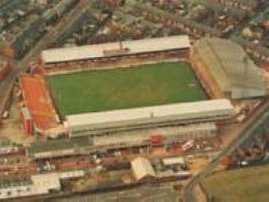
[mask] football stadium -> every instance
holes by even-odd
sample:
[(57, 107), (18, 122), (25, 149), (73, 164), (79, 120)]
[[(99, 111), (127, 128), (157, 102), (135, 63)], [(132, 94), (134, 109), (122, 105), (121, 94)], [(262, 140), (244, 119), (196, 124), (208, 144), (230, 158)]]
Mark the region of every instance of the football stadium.
[[(94, 142), (104, 139), (108, 135), (114, 134), (115, 143), (121, 140), (119, 134), (134, 133), (132, 137), (135, 141), (151, 137), (144, 133), (151, 134), (157, 131), (167, 131), (171, 134), (187, 138), (203, 137), (215, 135), (217, 130), (217, 123), (231, 119), (235, 114), (235, 110), (231, 100), (236, 99), (259, 97), (267, 94), (267, 90), (257, 68), (238, 45), (233, 44), (232, 42), (213, 38), (206, 38), (196, 42), (192, 47), (188, 36), (172, 36), (162, 38), (148, 39), (101, 44), (46, 50), (40, 56), (40, 62), (35, 64), (36, 68), (31, 68), (31, 74), (23, 75), (20, 80), (23, 100), (22, 117), (26, 133), (31, 134), (36, 133), (50, 137), (57, 137), (63, 134), (70, 137), (85, 136), (95, 137)], [(238, 56), (230, 54), (236, 46)], [(215, 51), (218, 46), (220, 51)]]

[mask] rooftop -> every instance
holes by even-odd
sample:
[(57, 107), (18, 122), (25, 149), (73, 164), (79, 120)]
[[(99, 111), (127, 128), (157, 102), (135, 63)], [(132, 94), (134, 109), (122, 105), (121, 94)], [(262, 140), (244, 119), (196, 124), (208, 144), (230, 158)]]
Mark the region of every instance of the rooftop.
[(44, 63), (56, 63), (70, 61), (91, 59), (92, 58), (97, 58), (106, 57), (109, 52), (117, 52), (117, 54), (124, 55), (143, 53), (150, 52), (169, 50), (185, 48), (190, 48), (190, 43), (189, 39), (187, 35), (181, 35), (179, 36), (173, 36), (160, 38), (142, 39), (143, 40), (123, 41), (122, 44), (122, 48), (126, 50), (126, 51), (121, 52), (121, 46), (119, 42), (115, 42), (102, 44), (90, 45), (82, 46), (78, 47), (62, 48), (46, 50), (41, 53), (41, 56)]
[(159, 135), (162, 137), (170, 139), (178, 136), (182, 134), (188, 134), (199, 131), (217, 131), (217, 127), (215, 123), (209, 122), (208, 123), (190, 124), (180, 126), (172, 127), (166, 127), (147, 129), (131, 131), (124, 132), (120, 132), (112, 135), (107, 138), (107, 136), (95, 136), (93, 139), (93, 144), (97, 146), (98, 145), (105, 145), (122, 144), (120, 143), (129, 144), (135, 144), (143, 142), (150, 139), (154, 133), (155, 134)]
[(177, 164), (184, 165), (185, 163), (185, 161), (183, 157), (170, 157), (166, 158), (163, 158), (162, 160), (163, 164), (169, 166), (169, 165), (173, 165)]
[(155, 176), (155, 172), (150, 161), (148, 159), (141, 157), (139, 157), (135, 159), (131, 162), (131, 164), (134, 174), (135, 178), (138, 180), (140, 180), (144, 178), (145, 177), (149, 176), (153, 177)]
[(260, 70), (248, 56), (245, 52), (243, 48), (239, 45), (229, 40), (217, 38), (212, 38), (206, 37), (196, 42), (194, 46), (195, 50), (203, 60), (218, 84), (224, 89), (222, 90), (229, 91), (233, 85), (241, 88), (252, 88), (261, 90), (265, 90), (266, 86), (262, 79)]
[(104, 112), (97, 112), (66, 116), (67, 123), (69, 127), (73, 129), (82, 127), (95, 127), (100, 124), (122, 124), (123, 122), (150, 119), (166, 118), (170, 117), (171, 118), (176, 116), (178, 119), (181, 115), (182, 119), (193, 119), (210, 115), (217, 113), (224, 113), (231, 114), (233, 111), (233, 107), (229, 100), (223, 99), (215, 100), (192, 102), (186, 103), (165, 105), (148, 107), (135, 108), (131, 109), (115, 110)]
[(30, 154), (34, 154), (48, 152), (58, 151), (68, 149), (72, 149), (87, 146), (89, 146), (91, 143), (88, 137), (77, 137), (79, 138), (75, 138), (60, 140), (51, 140), (47, 142), (43, 143), (45, 142), (40, 143), (38, 142), (33, 143), (28, 149), (28, 151)]

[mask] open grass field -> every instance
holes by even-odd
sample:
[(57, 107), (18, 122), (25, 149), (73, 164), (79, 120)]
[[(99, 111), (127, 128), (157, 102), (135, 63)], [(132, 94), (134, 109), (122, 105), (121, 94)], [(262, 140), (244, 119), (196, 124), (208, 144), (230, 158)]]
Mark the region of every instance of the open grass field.
[(61, 75), (55, 75), (46, 78), (53, 97), (60, 110), (61, 116), (90, 112), (104, 111), (116, 109), (123, 109), (137, 107), (156, 105), (203, 100), (207, 99), (207, 97), (193, 73), (188, 63), (179, 62), (162, 63), (142, 65), (135, 68), (131, 68), (96, 71), (90, 71)]
[(213, 175), (206, 179), (203, 184), (208, 193), (215, 198), (213, 202), (264, 202), (269, 201), (269, 193), (268, 189), (269, 185), (269, 165), (265, 166), (247, 168), (229, 171)]

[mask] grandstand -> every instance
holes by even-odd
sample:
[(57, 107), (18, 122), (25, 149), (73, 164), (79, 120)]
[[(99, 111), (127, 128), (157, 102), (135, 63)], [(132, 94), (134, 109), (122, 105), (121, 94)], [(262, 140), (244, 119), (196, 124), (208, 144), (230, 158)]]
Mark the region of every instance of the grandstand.
[[(110, 43), (91, 45), (82, 46), (78, 47), (65, 48), (46, 50), (42, 52), (42, 60), (45, 64), (66, 62), (92, 59), (109, 57), (123, 55), (133, 55), (138, 54), (158, 52), (162, 51), (184, 49), (189, 49), (190, 45), (189, 40), (187, 35), (183, 35), (179, 36), (174, 36), (162, 38), (145, 39), (129, 41), (124, 41), (121, 43), (114, 42)], [(122, 52), (118, 52), (115, 50), (122, 50)]]
[(180, 35), (178, 36), (173, 36), (158, 38), (135, 40), (130, 41), (116, 42), (101, 44), (89, 45), (77, 47), (64, 48), (52, 49), (46, 50), (41, 53), (41, 60), (43, 69), (47, 72), (62, 71), (74, 69), (87, 68), (95, 68), (104, 64), (104, 67), (107, 68), (111, 65), (117, 65), (119, 61), (125, 63), (135, 64), (138, 60), (146, 61), (161, 60), (171, 58), (184, 58), (188, 57), (188, 53), (190, 48), (190, 43), (189, 39), (187, 35)]
[(158, 106), (146, 107), (129, 109), (106, 111), (108, 112), (100, 112), (71, 115), (66, 116), (67, 125), (70, 130), (70, 136), (96, 135), (102, 135), (107, 133), (130, 130), (144, 129), (164, 126), (177, 125), (189, 123), (197, 123), (220, 120), (230, 118), (234, 113), (234, 109), (229, 100), (223, 99), (216, 100), (193, 102), (178, 104), (174, 104)]
[(261, 71), (247, 55), (241, 46), (229, 40), (217, 38), (211, 38), (205, 37), (195, 43), (191, 50), (190, 58), (192, 65), (201, 81), (203, 81), (206, 87), (208, 94), (216, 98), (221, 98), (225, 97), (235, 99), (240, 99), (258, 97), (267, 95), (267, 87), (261, 76)]
[[(25, 107), (24, 107), (21, 115), (28, 114), (24, 112), (26, 108), (29, 113), (28, 115), (22, 118), (28, 121), (31, 119), (34, 128), (33, 132), (45, 135), (49, 137), (53, 137), (66, 133), (66, 131), (63, 126), (59, 123), (60, 121), (56, 112), (53, 104), (49, 94), (47, 90), (45, 82), (43, 77), (35, 75), (36, 76), (26, 75), (22, 75), (20, 78), (20, 83), (22, 91), (22, 95)], [(24, 130), (29, 131), (27, 128)]]

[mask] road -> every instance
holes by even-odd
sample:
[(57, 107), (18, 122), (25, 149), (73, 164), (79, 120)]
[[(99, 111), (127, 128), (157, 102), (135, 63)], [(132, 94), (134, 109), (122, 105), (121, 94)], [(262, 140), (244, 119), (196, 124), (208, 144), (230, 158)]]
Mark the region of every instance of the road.
[(38, 55), (41, 51), (45, 49), (52, 43), (57, 40), (57, 38), (65, 32), (67, 27), (72, 23), (74, 23), (74, 19), (78, 19), (77, 18), (81, 13), (81, 11), (89, 7), (89, 1), (87, 0), (81, 0), (69, 13), (64, 16), (56, 26), (42, 37), (42, 39), (37, 42), (37, 43), (28, 53), (22, 60), (18, 61), (13, 61), (14, 65), (14, 67), (10, 74), (0, 83), (0, 112), (4, 111), (3, 108), (4, 108), (5, 98), (10, 88), (13, 84), (15, 81), (17, 76), (23, 72), (27, 70), (29, 64), (34, 57), (38, 56)]
[(214, 159), (211, 162), (205, 169), (193, 178), (192, 179), (187, 185), (184, 189), (184, 202), (196, 202), (196, 200), (194, 192), (194, 188), (204, 179), (212, 173), (223, 157), (232, 153), (236, 148), (240, 147), (240, 145), (244, 144), (249, 138), (256, 134), (256, 130), (265, 124), (269, 119), (269, 101), (266, 101), (266, 103), (254, 113), (252, 117), (242, 125), (242, 128), (240, 132), (240, 135), (234, 140)]

